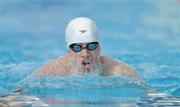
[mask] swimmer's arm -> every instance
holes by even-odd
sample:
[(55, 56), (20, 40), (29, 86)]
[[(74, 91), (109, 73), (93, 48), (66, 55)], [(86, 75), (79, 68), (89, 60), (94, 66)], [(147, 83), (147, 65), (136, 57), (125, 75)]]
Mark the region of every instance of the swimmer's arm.
[(51, 70), (49, 64), (48, 63), (44, 65), (40, 68), (33, 72), (32, 76), (36, 77), (43, 76), (47, 76)]
[(65, 68), (62, 63), (58, 63), (54, 61), (50, 61), (52, 62), (49, 62), (41, 67), (41, 68), (36, 71), (31, 75), (36, 76), (38, 77), (39, 76), (63, 76), (68, 75), (68, 73), (66, 69)]
[(127, 71), (127, 76), (133, 77), (138, 80), (141, 80), (140, 76), (137, 74), (136, 70), (129, 66), (126, 67), (128, 68), (124, 71), (126, 72)]
[(120, 76), (127, 76), (132, 77), (139, 80), (141, 79), (135, 70), (136, 69), (134, 69), (130, 66), (124, 63), (120, 62), (119, 61), (119, 65), (118, 63), (117, 65), (114, 69), (114, 71), (115, 75)]

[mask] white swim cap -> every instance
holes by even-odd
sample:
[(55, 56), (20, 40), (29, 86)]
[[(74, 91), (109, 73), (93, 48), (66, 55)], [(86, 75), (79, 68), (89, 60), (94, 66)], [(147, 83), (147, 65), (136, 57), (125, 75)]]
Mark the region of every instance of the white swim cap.
[(95, 22), (88, 18), (82, 17), (74, 19), (71, 21), (70, 21), (67, 27), (65, 32), (65, 36), (67, 47), (68, 49), (69, 45), (70, 45), (74, 43), (79, 43), (94, 42), (98, 42), (99, 40), (99, 35), (96, 24), (95, 23)]

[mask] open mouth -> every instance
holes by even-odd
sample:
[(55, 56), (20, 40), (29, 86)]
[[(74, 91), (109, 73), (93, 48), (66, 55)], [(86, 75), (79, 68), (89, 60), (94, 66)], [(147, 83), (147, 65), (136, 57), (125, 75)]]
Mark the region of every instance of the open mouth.
[(81, 64), (82, 64), (82, 65), (85, 69), (89, 69), (91, 66), (91, 61), (87, 60), (83, 60)]
[(91, 63), (90, 62), (84, 61), (83, 60), (82, 65), (86, 65)]

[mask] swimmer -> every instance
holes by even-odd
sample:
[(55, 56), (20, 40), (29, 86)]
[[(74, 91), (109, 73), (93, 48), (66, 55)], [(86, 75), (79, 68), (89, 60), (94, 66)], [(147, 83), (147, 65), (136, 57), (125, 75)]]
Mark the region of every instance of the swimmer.
[(132, 77), (139, 78), (137, 74), (133, 68), (126, 64), (118, 60), (117, 60), (107, 57), (100, 55), (100, 46), (98, 29), (95, 23), (95, 22), (88, 18), (84, 17), (79, 17), (81, 18), (72, 19), (67, 26), (65, 33), (65, 37), (67, 48), (67, 53), (63, 56), (60, 57), (45, 64), (39, 69), (33, 73), (33, 76), (58, 76), (79, 75), (93, 75), (112, 76), (128, 76)]

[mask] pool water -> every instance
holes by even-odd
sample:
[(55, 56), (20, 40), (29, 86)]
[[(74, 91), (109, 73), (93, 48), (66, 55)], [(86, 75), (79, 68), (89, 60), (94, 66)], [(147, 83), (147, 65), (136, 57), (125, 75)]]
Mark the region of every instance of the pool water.
[[(38, 106), (44, 107), (51, 106), (49, 107), (70, 106), (109, 106), (109, 107), (116, 106), (122, 106), (126, 107), (139, 106), (178, 106), (180, 105), (180, 99), (178, 96), (178, 92), (179, 91), (175, 90), (176, 96), (174, 96), (170, 93), (163, 91), (163, 92), (157, 89), (165, 90), (164, 87), (159, 87), (148, 84), (144, 81), (136, 80), (128, 77), (100, 76), (78, 76), (56, 77), (33, 77), (29, 76), (21, 81), (17, 83), (4, 85), (6, 89), (12, 90), (12, 87), (17, 87), (12, 91), (1, 89), (0, 104), (4, 106), (25, 106), (40, 107)], [(166, 85), (166, 91), (170, 88)]]
[[(127, 0), (117, 0), (107, 1), (95, 0), (91, 1), (75, 0), (65, 1), (67, 0), (55, 0), (51, 1), (47, 0), (15, 0), (17, 1), (8, 0), (4, 1), (0, 1), (0, 106), (44, 107), (77, 106), (101, 106), (114, 107), (118, 106), (125, 107), (160, 107), (167, 107), (180, 106), (180, 41), (180, 8), (179, 0), (137, 0), (133, 1)], [(31, 77), (32, 73), (47, 61), (54, 59), (65, 54), (67, 50), (64, 41), (64, 31), (66, 26), (70, 20), (80, 16), (84, 16), (89, 17), (96, 21), (100, 31), (100, 42), (102, 55), (109, 56), (125, 62), (135, 68), (142, 81), (138, 81), (128, 77), (98, 76), (79, 76), (57, 77), (43, 77), (39, 78)], [(18, 88), (22, 93), (17, 92)]]

